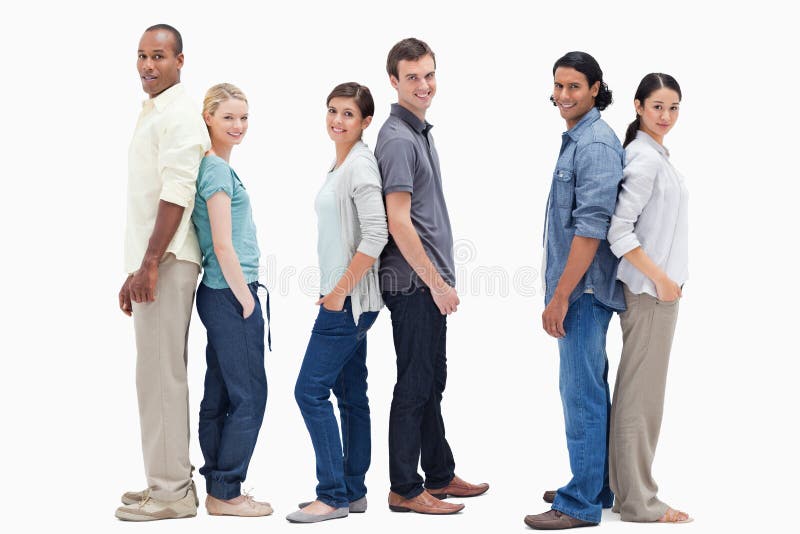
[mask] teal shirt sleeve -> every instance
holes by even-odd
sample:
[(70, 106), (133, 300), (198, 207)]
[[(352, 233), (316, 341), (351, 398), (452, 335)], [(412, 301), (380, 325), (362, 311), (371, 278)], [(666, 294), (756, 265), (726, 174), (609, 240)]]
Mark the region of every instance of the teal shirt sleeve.
[(199, 196), (206, 201), (219, 191), (223, 191), (229, 198), (233, 199), (234, 189), (234, 182), (231, 170), (223, 161), (209, 161), (208, 164), (199, 175), (197, 183), (197, 191)]

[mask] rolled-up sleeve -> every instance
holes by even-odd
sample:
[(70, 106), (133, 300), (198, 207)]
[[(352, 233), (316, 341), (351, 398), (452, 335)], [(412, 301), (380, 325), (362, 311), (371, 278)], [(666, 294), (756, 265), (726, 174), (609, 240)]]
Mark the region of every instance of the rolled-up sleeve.
[(575, 199), (576, 203), (572, 213), (575, 227), (575, 235), (602, 240), (606, 238), (611, 217), (614, 212), (619, 184), (622, 178), (622, 163), (620, 155), (612, 147), (599, 142), (595, 142), (578, 149), (575, 156)]
[(646, 154), (629, 151), (626, 155), (627, 159), (623, 174), (622, 184), (614, 214), (611, 220), (608, 235), (611, 250), (618, 258), (642, 245), (634, 232), (635, 225), (645, 206), (651, 198), (658, 169), (657, 162), (649, 158)]
[(413, 178), (415, 174), (416, 158), (413, 141), (398, 137), (387, 141), (383, 147), (378, 158), (378, 163), (382, 179), (383, 193), (388, 194), (395, 192), (408, 192), (413, 194)]
[(200, 163), (208, 146), (208, 138), (204, 125), (201, 120), (177, 120), (172, 123), (162, 134), (159, 138), (158, 163), (158, 170), (163, 183), (159, 199), (185, 207), (191, 205), (195, 197), (197, 176)]
[(380, 175), (375, 161), (366, 157), (359, 157), (353, 164), (351, 171), (351, 181), (352, 187), (350, 193), (354, 202), (360, 227), (361, 240), (357, 247), (357, 251), (374, 258), (379, 257), (388, 240), (387, 219), (383, 200)]

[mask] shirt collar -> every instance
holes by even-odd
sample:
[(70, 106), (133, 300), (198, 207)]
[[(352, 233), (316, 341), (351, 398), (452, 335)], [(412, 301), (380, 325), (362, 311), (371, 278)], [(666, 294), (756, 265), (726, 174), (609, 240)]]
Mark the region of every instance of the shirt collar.
[(656, 141), (648, 134), (642, 130), (638, 130), (636, 134), (636, 139), (639, 139), (648, 144), (658, 151), (659, 153), (669, 159), (669, 152), (667, 148)]
[(585, 114), (576, 125), (562, 135), (569, 135), (571, 139), (577, 142), (585, 130), (593, 123), (600, 119), (600, 112), (596, 107), (592, 107), (592, 109)]
[(390, 115), (398, 117), (409, 125), (417, 132), (421, 134), (426, 134), (434, 126), (426, 121), (422, 121), (410, 111), (397, 103), (393, 103), (391, 106), (391, 110)]
[(184, 94), (185, 90), (182, 84), (179, 82), (164, 91), (154, 98), (149, 98), (143, 102), (143, 106), (146, 110), (149, 107), (154, 107), (157, 111), (161, 112), (180, 95)]

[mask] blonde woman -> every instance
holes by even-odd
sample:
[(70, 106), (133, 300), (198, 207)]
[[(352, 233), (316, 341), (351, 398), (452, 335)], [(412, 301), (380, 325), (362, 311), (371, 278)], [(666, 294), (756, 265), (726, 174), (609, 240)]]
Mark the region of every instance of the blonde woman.
[(204, 100), (203, 115), (213, 145), (201, 162), (197, 182), (197, 193), (192, 217), (203, 256), (203, 277), (197, 292), (197, 311), (207, 331), (205, 388), (199, 416), (199, 439), (205, 462), (199, 473), (205, 477), (207, 491), (206, 508), (210, 515), (260, 516), (272, 514), (272, 507), (240, 493), (264, 414), (267, 396), (267, 384), (264, 363), (264, 322), (257, 292), (259, 253), (249, 196), (243, 182), (230, 166), (231, 151), (243, 140), (248, 128), (248, 102), (242, 91), (233, 85), (224, 83), (210, 88)]

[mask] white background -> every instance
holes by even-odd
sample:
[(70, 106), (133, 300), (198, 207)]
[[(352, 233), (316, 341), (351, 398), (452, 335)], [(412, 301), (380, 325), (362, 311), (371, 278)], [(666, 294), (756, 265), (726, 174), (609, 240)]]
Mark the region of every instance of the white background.
[[(760, 531), (786, 531), (797, 514), (797, 443), (790, 430), (797, 425), (796, 264), (788, 258), (796, 242), (798, 80), (796, 24), (777, 3), (581, 2), (539, 4), (496, 0), (490, 3), (298, 2), (277, 5), (221, 2), (25, 3), (4, 14), (2, 33), (2, 245), (3, 321), (1, 521), (27, 530), (205, 532), (227, 527), (247, 532), (286, 532), (305, 528), (333, 532), (523, 532), (523, 515), (547, 510), (540, 493), (567, 483), (569, 471), (557, 383), (558, 347), (541, 329), (542, 296), (539, 281), (543, 211), (564, 124), (549, 101), (552, 62), (569, 50), (586, 50), (599, 60), (616, 102), (602, 115), (621, 137), (633, 116), (632, 97), (641, 76), (654, 70), (674, 74), (684, 90), (681, 118), (666, 142), (691, 192), (691, 279), (685, 288), (669, 376), (664, 422), (654, 469), (663, 500), (694, 515), (697, 521), (678, 529), (705, 532), (767, 524)], [(272, 290), (274, 352), (267, 355), (270, 400), (245, 487), (275, 506), (274, 517), (258, 519), (211, 518), (201, 509), (196, 519), (135, 526), (116, 521), (113, 514), (122, 491), (144, 488), (134, 376), (133, 323), (116, 308), (122, 268), (127, 148), (143, 95), (135, 68), (136, 47), (144, 27), (170, 22), (183, 33), (186, 61), (182, 78), (198, 106), (207, 87), (224, 80), (239, 85), (250, 97), (251, 129), (231, 161), (251, 192), (266, 279)], [(370, 512), (312, 527), (290, 526), (283, 517), (301, 500), (314, 498), (314, 454), (292, 391), (315, 314), (316, 228), (312, 202), (334, 150), (324, 130), (325, 96), (336, 83), (355, 80), (371, 87), (378, 111), (365, 139), (371, 147), (395, 97), (384, 70), (386, 52), (407, 35), (425, 39), (437, 53), (438, 93), (430, 110), (459, 257), (461, 308), (449, 321), (449, 379), (443, 409), (460, 476), (493, 487), (454, 518), (388, 512), (387, 422), (394, 376), (394, 356), (387, 310), (383, 311), (369, 339), (370, 398), (373, 417), (373, 461), (368, 476)], [(204, 370), (204, 329), (195, 315), (190, 338), (192, 461), (203, 465), (195, 434)], [(606, 511), (602, 531), (630, 532), (661, 527), (623, 523)], [(617, 318), (610, 327), (608, 350), (613, 378), (621, 344)], [(507, 287), (488, 288), (482, 271), (507, 277)]]

